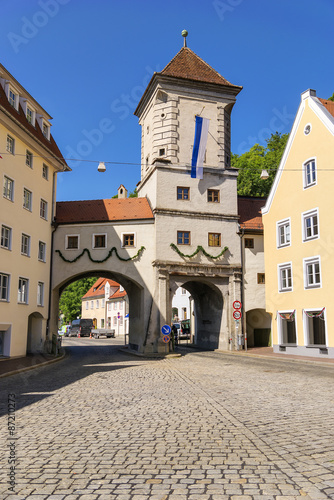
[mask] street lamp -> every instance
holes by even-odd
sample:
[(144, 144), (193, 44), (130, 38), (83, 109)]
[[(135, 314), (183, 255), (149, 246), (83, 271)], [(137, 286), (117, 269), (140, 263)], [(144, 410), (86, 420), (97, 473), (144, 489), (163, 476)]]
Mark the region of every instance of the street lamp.
[(100, 162), (98, 166), (98, 172), (104, 172), (106, 171), (106, 167), (104, 162)]

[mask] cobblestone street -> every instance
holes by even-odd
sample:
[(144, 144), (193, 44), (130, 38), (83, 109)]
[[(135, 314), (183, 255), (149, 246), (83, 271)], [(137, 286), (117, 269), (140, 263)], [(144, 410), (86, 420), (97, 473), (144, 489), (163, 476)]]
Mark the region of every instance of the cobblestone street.
[[(248, 500), (281, 500), (334, 498), (334, 367), (317, 364), (246, 357), (216, 352), (201, 352), (181, 349), (183, 357), (155, 360), (135, 357), (118, 351), (115, 340), (70, 339), (65, 341), (69, 355), (63, 361), (0, 380), (2, 438), (0, 499), (102, 500), (106, 499), (133, 500), (157, 499)], [(10, 394), (16, 394), (15, 436), (11, 437), (8, 428), (7, 401)], [(15, 443), (15, 487), (10, 492), (10, 443)]]

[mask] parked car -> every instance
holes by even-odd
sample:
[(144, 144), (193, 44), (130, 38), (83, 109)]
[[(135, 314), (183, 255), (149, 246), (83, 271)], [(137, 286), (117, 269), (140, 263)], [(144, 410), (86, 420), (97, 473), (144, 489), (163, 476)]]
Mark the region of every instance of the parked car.
[(69, 334), (69, 336), (77, 336), (80, 332), (80, 336), (90, 336), (91, 332), (91, 331), (94, 327), (93, 320), (91, 319), (87, 319), (83, 318), (81, 319), (73, 320), (71, 324), (71, 328)]
[(190, 339), (190, 319), (186, 319), (181, 321), (180, 336), (182, 338)]

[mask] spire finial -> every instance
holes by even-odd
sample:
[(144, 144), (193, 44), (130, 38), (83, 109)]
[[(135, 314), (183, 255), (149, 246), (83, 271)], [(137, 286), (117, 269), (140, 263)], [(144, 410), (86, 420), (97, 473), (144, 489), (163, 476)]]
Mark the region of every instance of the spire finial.
[(184, 47), (187, 47), (186, 37), (188, 36), (188, 32), (187, 30), (183, 30), (182, 33), (181, 33), (184, 38)]

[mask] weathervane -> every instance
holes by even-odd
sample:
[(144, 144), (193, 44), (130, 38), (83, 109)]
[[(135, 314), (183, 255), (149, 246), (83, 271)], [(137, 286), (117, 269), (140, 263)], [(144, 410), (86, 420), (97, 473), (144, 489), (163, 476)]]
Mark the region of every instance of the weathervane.
[(188, 32), (187, 30), (183, 30), (182, 33), (181, 33), (184, 38), (184, 47), (187, 47), (186, 37), (188, 36)]

